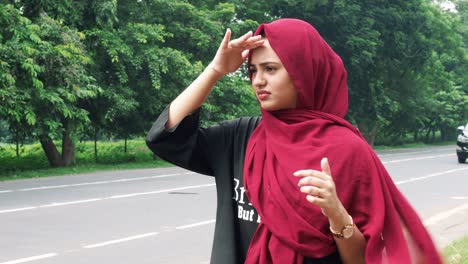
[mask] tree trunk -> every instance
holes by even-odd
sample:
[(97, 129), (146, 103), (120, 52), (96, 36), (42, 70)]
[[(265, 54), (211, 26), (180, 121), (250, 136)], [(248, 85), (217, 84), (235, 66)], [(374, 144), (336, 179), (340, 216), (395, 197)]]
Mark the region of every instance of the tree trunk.
[(368, 141), (369, 145), (372, 146), (374, 145), (378, 129), (380, 128), (380, 126), (378, 122), (376, 122), (373, 127), (371, 131), (370, 137), (370, 141)]
[(74, 143), (71, 138), (70, 135), (70, 128), (68, 124), (64, 124), (64, 128), (65, 128), (62, 135), (62, 153), (63, 165), (66, 166), (71, 166), (75, 164), (75, 148)]
[(95, 161), (97, 164), (98, 160), (98, 156), (97, 143), (98, 136), (97, 129), (95, 129), (94, 138), (94, 155)]
[(369, 140), (369, 135), (368, 128), (365, 122), (358, 122), (358, 128), (360, 132), (367, 142), (369, 142), (370, 138)]
[(376, 122), (374, 124), (372, 128), (372, 129), (369, 130), (368, 126), (364, 121), (358, 123), (358, 128), (362, 135), (371, 147), (372, 146), (374, 145), (378, 129), (379, 129), (380, 125)]
[(124, 142), (124, 153), (127, 153), (127, 137), (125, 137)]
[(429, 143), (429, 139), (431, 131), (431, 128), (428, 128), (428, 129), (425, 136), (425, 143)]
[(441, 132), (440, 136), (440, 140), (441, 142), (446, 140), (446, 132), (444, 128), (441, 128), (440, 130)]
[(16, 157), (19, 157), (19, 140), (16, 140)]
[(24, 141), (24, 137), (21, 137), (21, 130), (19, 129), (15, 126), (14, 131), (12, 132), (14, 139), (16, 147), (15, 146), (16, 157), (18, 158), (20, 155), (19, 151), (19, 147), (23, 138)]
[(413, 136), (413, 142), (418, 142), (419, 138), (419, 130), (415, 130), (417, 131), (414, 131)]
[(62, 158), (61, 157), (53, 141), (50, 137), (49, 135), (42, 135), (39, 137), (41, 145), (45, 153), (50, 165), (53, 167), (59, 167), (63, 166)]

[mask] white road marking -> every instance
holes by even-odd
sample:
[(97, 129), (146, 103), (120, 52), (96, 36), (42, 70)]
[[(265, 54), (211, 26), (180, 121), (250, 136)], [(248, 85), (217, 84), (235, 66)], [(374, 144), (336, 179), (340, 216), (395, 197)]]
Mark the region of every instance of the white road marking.
[[(427, 153), (442, 152), (450, 150), (448, 149), (436, 149), (434, 150), (417, 151), (407, 152), (389, 153), (380, 153), (382, 154), (377, 153), (379, 157), (395, 156), (409, 154), (416, 154)], [(453, 146), (451, 149), (455, 149)], [(404, 149), (400, 149), (400, 151), (402, 150)]]
[(36, 260), (38, 260), (46, 258), (50, 258), (58, 255), (55, 253), (47, 253), (49, 254), (45, 254), (31, 257), (20, 259), (4, 262), (0, 263), (1, 264), (16, 264), (28, 262)]
[(194, 227), (204, 225), (210, 224), (215, 222), (215, 219), (211, 219), (213, 220), (209, 220), (196, 223), (182, 226), (177, 227), (175, 228), (180, 230)]
[(21, 211), (43, 208), (61, 206), (76, 204), (92, 202), (115, 199), (128, 198), (137, 196), (157, 194), (175, 191), (190, 189), (209, 187), (215, 186), (214, 182), (213, 184), (208, 184), (188, 186), (176, 188), (166, 189), (148, 192), (136, 193), (117, 195), (107, 197), (95, 198), (84, 200), (70, 201), (68, 202), (54, 203), (43, 205), (27, 207), (10, 209), (0, 211), (0, 213), (7, 213)]
[(56, 185), (54, 186), (44, 186), (29, 188), (14, 190), (12, 191), (25, 191), (40, 190), (47, 189), (62, 188), (69, 187), (73, 185)]
[(148, 192), (136, 193), (131, 194), (119, 195), (112, 196), (105, 199), (116, 199), (132, 197), (144, 195), (156, 194), (166, 192), (178, 191), (182, 190), (207, 187), (215, 186), (215, 184), (202, 184), (204, 185), (199, 185), (183, 187), (176, 188), (170, 189), (161, 190)]
[(134, 240), (157, 235), (160, 234), (156, 232), (152, 232), (150, 233), (142, 234), (128, 237), (120, 239), (108, 241), (100, 243), (93, 244), (91, 245), (83, 246), (83, 248), (87, 248), (85, 249), (100, 247), (110, 245), (124, 242)]
[(428, 179), (434, 177), (440, 176), (446, 174), (448, 174), (459, 171), (468, 170), (468, 166), (467, 168), (462, 168), (445, 171), (427, 175), (425, 176), (417, 177), (399, 181), (395, 181), (395, 184), (398, 185), (405, 184), (411, 182), (423, 180)]
[(38, 206), (40, 207), (38, 208), (54, 207), (58, 206), (62, 206), (74, 204), (86, 203), (90, 202), (99, 201), (103, 199), (101, 198), (98, 198), (94, 199), (80, 200), (68, 202), (57, 203), (53, 203), (45, 205)]
[(104, 184), (117, 183), (135, 181), (153, 179), (169, 177), (186, 175), (191, 174), (196, 174), (192, 172), (188, 172), (186, 173), (169, 174), (161, 175), (151, 176), (132, 178), (126, 178), (114, 180), (106, 181), (87, 182), (81, 183), (61, 185), (43, 186), (27, 188), (12, 190), (4, 190), (0, 191), (0, 194), (3, 193), (15, 192), (40, 190), (49, 189), (63, 188), (83, 186), (96, 185)]
[(468, 200), (468, 197), (464, 196), (453, 196), (455, 197), (450, 197), (451, 199), (460, 200)]
[(442, 154), (444, 155), (439, 155), (427, 156), (415, 158), (411, 158), (396, 160), (384, 161), (381, 163), (386, 164), (397, 163), (402, 162), (411, 161), (427, 159), (437, 158), (450, 156), (454, 156), (454, 154)]
[(12, 212), (23, 211), (28, 210), (35, 209), (38, 207), (25, 207), (21, 208), (9, 209), (0, 211), (0, 213), (8, 213)]
[(437, 224), (439, 222), (450, 217), (455, 214), (459, 213), (463, 211), (468, 210), (468, 203), (457, 207), (450, 210), (445, 211), (437, 214), (429, 218), (424, 221), (424, 225), (428, 226)]
[[(106, 246), (121, 243), (130, 241), (144, 238), (158, 235), (160, 232), (151, 232), (149, 233), (141, 234), (127, 237), (119, 239), (112, 240), (98, 243), (82, 246), (83, 249), (88, 249)], [(47, 254), (36, 256), (20, 259), (4, 262), (0, 263), (1, 264), (16, 264), (28, 262), (41, 259), (53, 257), (58, 255), (56, 252)], [(216, 219), (211, 219), (213, 220), (204, 221), (192, 224), (176, 227), (176, 229), (181, 230), (199, 226), (214, 223)]]

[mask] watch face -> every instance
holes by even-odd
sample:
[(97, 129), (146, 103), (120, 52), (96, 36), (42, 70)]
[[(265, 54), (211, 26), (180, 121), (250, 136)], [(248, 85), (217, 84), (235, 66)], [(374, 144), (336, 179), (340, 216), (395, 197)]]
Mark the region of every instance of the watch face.
[(353, 235), (354, 231), (354, 225), (352, 226), (347, 226), (343, 229), (342, 233), (344, 238), (346, 239), (349, 238)]

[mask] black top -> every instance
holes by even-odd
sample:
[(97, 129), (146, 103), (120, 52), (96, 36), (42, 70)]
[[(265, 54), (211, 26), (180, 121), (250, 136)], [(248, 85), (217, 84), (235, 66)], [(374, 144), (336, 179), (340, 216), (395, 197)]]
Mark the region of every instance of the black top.
[[(218, 125), (205, 128), (199, 128), (199, 110), (186, 117), (174, 128), (166, 129), (165, 125), (168, 119), (168, 106), (161, 114), (153, 125), (147, 136), (146, 142), (149, 148), (158, 156), (180, 167), (199, 173), (215, 177), (217, 189), (217, 211), (213, 245), (211, 257), (211, 263), (234, 264), (244, 263), (247, 250), (251, 239), (261, 218), (245, 196), (243, 180), (243, 169), (245, 152), (249, 138), (261, 119), (260, 117), (245, 117), (223, 122)], [(321, 263), (341, 263), (336, 253), (323, 259), (305, 259), (304, 264)]]

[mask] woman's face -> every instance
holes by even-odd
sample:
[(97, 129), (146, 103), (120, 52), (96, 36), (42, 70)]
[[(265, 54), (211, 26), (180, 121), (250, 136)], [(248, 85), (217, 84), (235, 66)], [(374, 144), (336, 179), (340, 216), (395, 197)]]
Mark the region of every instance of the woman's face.
[(271, 47), (267, 39), (265, 38), (264, 44), (261, 46), (251, 51), (252, 53), (249, 68), (252, 75), (252, 86), (257, 98), (260, 103), (261, 108), (267, 111), (272, 111), (295, 108), (297, 99), (297, 92), (289, 75), (286, 69), (283, 65), (280, 59)]

